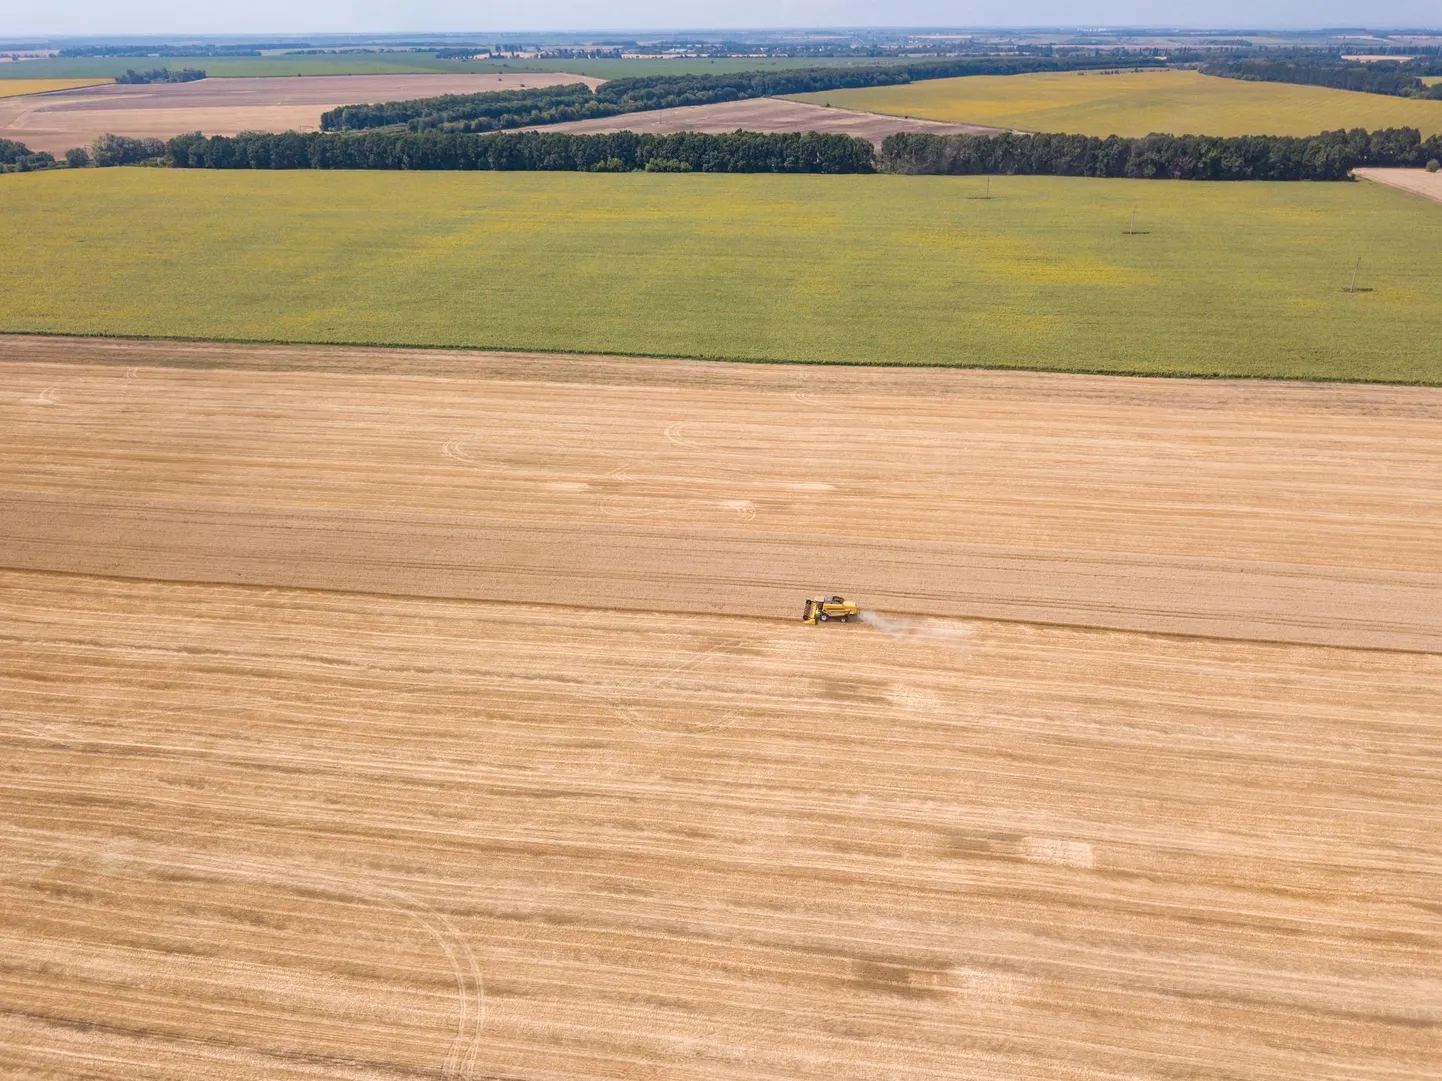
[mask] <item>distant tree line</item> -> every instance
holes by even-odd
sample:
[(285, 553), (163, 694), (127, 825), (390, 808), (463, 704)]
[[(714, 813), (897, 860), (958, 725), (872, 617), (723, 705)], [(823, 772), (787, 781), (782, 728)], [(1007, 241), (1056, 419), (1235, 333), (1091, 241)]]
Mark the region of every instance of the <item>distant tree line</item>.
[(172, 138), (165, 147), (168, 163), (183, 168), (261, 169), (505, 170), (612, 171), (690, 171), (712, 173), (864, 173), (874, 171), (872, 143), (844, 135), (808, 133), (765, 134), (739, 131), (727, 134), (688, 133), (661, 135), (626, 132), (586, 135), (552, 132), (509, 132), (480, 135), (446, 132), (292, 133), (244, 133), (233, 137), (192, 134)]
[(102, 44), (66, 47), (58, 50), (57, 56), (64, 58), (127, 57), (152, 57), (170, 58), (193, 57), (238, 57), (261, 56), (263, 51), (307, 46), (309, 43), (263, 42), (261, 43), (166, 45), (136, 45)]
[(1442, 61), (1435, 57), (1422, 57), (1406, 62), (1381, 61), (1373, 62), (1346, 61), (1337, 56), (1299, 55), (1285, 58), (1263, 57), (1229, 58), (1201, 65), (1199, 70), (1204, 74), (1250, 81), (1278, 82), (1317, 86), (1395, 96), (1442, 99), (1442, 84), (1429, 86), (1423, 82), (1422, 76), (1442, 74)]
[(557, 86), (487, 92), (465, 95), (447, 95), (425, 99), (343, 107), (324, 113), (321, 119), (322, 130), (360, 130), (405, 124), (413, 131), (440, 129), (469, 132), (480, 132), (552, 123), (604, 114), (588, 108), (596, 101), (590, 89), (584, 82)]
[(1417, 128), (1394, 128), (1369, 132), (1363, 129), (1340, 130), (1307, 137), (1269, 136), (1219, 137), (1155, 134), (1139, 138), (1102, 138), (1064, 134), (936, 135), (898, 132), (883, 140), (879, 163), (888, 170), (911, 174), (989, 174), (1211, 180), (1343, 180), (1358, 166), (1423, 166), (1442, 155), (1442, 134), (1423, 141)]
[(724, 74), (691, 74), (626, 77), (605, 82), (593, 92), (583, 84), (509, 91), (496, 91), (373, 104), (346, 105), (322, 114), (322, 131), (360, 130), (406, 124), (412, 130), (491, 131), (668, 108), (837, 89), (902, 84), (920, 80), (975, 75), (1003, 75), (1105, 68), (1113, 69), (1163, 66), (1164, 61), (1154, 56), (1107, 56), (1028, 57), (1012, 56), (975, 57), (852, 68), (817, 67)]
[(140, 72), (130, 69), (120, 76), (116, 77), (115, 83), (123, 84), (180, 83), (205, 79), (207, 76), (205, 70), (186, 68), (176, 71), (171, 71), (166, 67)]

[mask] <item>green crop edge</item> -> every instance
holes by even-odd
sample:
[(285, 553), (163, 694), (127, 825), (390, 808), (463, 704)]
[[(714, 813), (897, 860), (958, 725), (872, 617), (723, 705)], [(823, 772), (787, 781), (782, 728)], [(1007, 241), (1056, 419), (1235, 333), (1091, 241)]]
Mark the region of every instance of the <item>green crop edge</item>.
[(1400, 379), (1312, 375), (1278, 375), (1238, 372), (1195, 372), (1173, 369), (1091, 368), (1070, 366), (1044, 367), (998, 363), (948, 363), (875, 360), (820, 360), (628, 351), (590, 350), (462, 344), (269, 338), (245, 338), (35, 330), (0, 329), (0, 336), (251, 345), (320, 346), (365, 349), (391, 349), (525, 355), (535, 354), (582, 358), (593, 357), (702, 361), (706, 363), (822, 367), (881, 368), (908, 370), (974, 370), (1152, 378), (1378, 385), (1393, 386), (1442, 387), (1442, 379)]

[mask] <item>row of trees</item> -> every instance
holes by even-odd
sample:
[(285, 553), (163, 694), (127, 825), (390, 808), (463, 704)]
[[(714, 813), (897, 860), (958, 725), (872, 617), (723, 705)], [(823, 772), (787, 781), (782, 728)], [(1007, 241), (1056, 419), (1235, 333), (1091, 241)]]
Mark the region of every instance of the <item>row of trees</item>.
[(1328, 132), (1308, 137), (1262, 136), (1218, 137), (1153, 134), (1140, 138), (1100, 138), (1066, 134), (941, 136), (902, 132), (885, 138), (879, 160), (886, 169), (911, 174), (998, 174), (1210, 180), (1343, 180), (1358, 166), (1423, 166), (1442, 155), (1442, 135), (1423, 140), (1416, 128), (1395, 128), (1371, 132), (1361, 129)]
[(17, 141), (0, 138), (0, 172), (26, 172), (51, 168), (56, 165), (56, 158), (46, 151), (34, 152), (25, 144)]
[(357, 130), (404, 124), (409, 124), (411, 130), (429, 130), (445, 126), (457, 130), (479, 132), (584, 118), (585, 108), (596, 101), (587, 84), (576, 83), (559, 86), (442, 96), (369, 105), (349, 105), (325, 112), (321, 119), (322, 131)]
[[(165, 155), (165, 144), (157, 139), (140, 139), (106, 133), (98, 137), (89, 148), (77, 147), (65, 152), (64, 159), (67, 166), (77, 168), (93, 165), (103, 167), (156, 162)], [(26, 172), (54, 168), (59, 164), (51, 153), (45, 151), (33, 152), (23, 143), (0, 138), (0, 172)]]
[(123, 75), (116, 77), (115, 82), (121, 84), (181, 83), (200, 80), (206, 78), (206, 71), (187, 67), (174, 72), (165, 67), (139, 72), (129, 68)]
[(432, 131), (420, 133), (387, 131), (353, 135), (329, 133), (247, 133), (232, 137), (191, 134), (172, 138), (165, 148), (169, 163), (182, 168), (628, 171), (632, 170), (749, 173), (860, 173), (873, 171), (874, 148), (868, 141), (832, 134), (691, 133), (660, 135), (626, 132), (590, 135), (549, 132), (513, 132), (479, 135)]
[(1420, 58), (1407, 62), (1369, 62), (1346, 61), (1334, 56), (1301, 56), (1282, 58), (1248, 58), (1226, 59), (1202, 65), (1199, 69), (1205, 74), (1251, 81), (1282, 82), (1396, 96), (1442, 98), (1442, 84), (1428, 87), (1421, 76), (1442, 74), (1442, 62), (1435, 58)]
[(515, 91), (497, 91), (366, 105), (348, 105), (322, 114), (321, 126), (324, 131), (361, 130), (405, 123), (414, 131), (430, 130), (483, 131), (530, 126), (668, 108), (837, 89), (900, 84), (919, 80), (974, 75), (1003, 75), (1102, 68), (1159, 67), (1164, 61), (1150, 56), (1105, 57), (1085, 56), (1049, 57), (999, 56), (854, 67), (817, 67), (723, 74), (691, 74), (626, 77), (607, 81), (593, 92), (582, 84)]

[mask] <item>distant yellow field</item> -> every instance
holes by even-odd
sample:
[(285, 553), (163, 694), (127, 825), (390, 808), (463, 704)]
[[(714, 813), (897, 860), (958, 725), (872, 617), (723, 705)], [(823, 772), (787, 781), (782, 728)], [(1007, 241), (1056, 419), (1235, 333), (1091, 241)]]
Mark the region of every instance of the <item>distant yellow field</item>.
[(84, 78), (80, 79), (28, 79), (0, 80), (0, 98), (51, 92), (109, 83), (114, 81), (108, 78)]
[(1306, 135), (1336, 128), (1414, 126), (1427, 135), (1442, 131), (1442, 101), (1415, 99), (1279, 83), (1253, 82), (1207, 76), (1191, 71), (1146, 71), (1118, 75), (1053, 73), (1012, 76), (978, 76), (916, 82), (907, 85), (822, 92), (795, 96), (800, 100), (865, 111), (1037, 131), (1132, 136), (1158, 132), (1228, 136), (1248, 134)]

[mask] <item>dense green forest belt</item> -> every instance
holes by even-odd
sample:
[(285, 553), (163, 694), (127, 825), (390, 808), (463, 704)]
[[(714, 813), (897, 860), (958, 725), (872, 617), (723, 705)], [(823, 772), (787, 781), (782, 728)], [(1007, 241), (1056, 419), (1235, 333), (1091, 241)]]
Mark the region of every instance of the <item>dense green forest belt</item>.
[(417, 134), (408, 132), (244, 134), (232, 137), (192, 134), (172, 138), (165, 149), (169, 162), (179, 168), (560, 171), (620, 172), (636, 170), (721, 173), (872, 173), (874, 150), (870, 142), (844, 135), (811, 133), (641, 134), (626, 132), (589, 135), (537, 132), (470, 135), (431, 131)]
[(1426, 85), (1423, 76), (1442, 74), (1442, 58), (1423, 57), (1404, 63), (1368, 63), (1328, 58), (1304, 58), (1274, 59), (1264, 58), (1227, 59), (1202, 65), (1199, 70), (1204, 74), (1251, 81), (1280, 82), (1405, 97), (1442, 98), (1442, 87)]
[(896, 133), (883, 140), (879, 162), (888, 170), (910, 174), (991, 174), (1210, 180), (1344, 180), (1356, 166), (1421, 166), (1442, 156), (1442, 136), (1435, 135), (1424, 141), (1416, 128), (1396, 128), (1369, 132), (1362, 130), (1329, 132), (1307, 137), (1271, 136), (1214, 137), (1158, 134), (1132, 138), (1054, 134), (978, 136)]
[(358, 130), (404, 124), (417, 131), (441, 127), (459, 131), (478, 132), (617, 115), (634, 112), (827, 90), (904, 84), (912, 81), (974, 75), (1002, 75), (1094, 69), (1161, 67), (1166, 62), (1151, 56), (1013, 57), (980, 57), (851, 68), (829, 66), (722, 74), (653, 75), (614, 79), (592, 91), (582, 84), (517, 91), (499, 91), (373, 104), (346, 105), (323, 113), (320, 124), (323, 131)]

